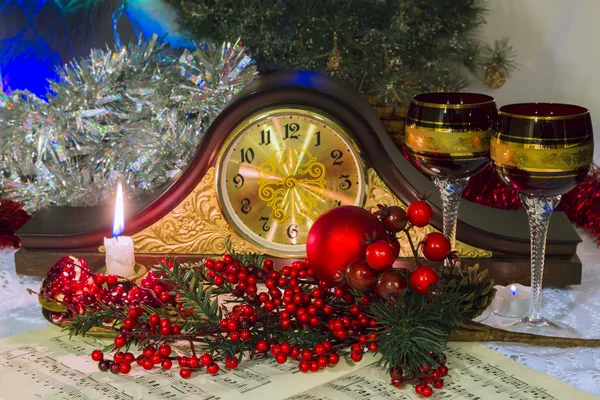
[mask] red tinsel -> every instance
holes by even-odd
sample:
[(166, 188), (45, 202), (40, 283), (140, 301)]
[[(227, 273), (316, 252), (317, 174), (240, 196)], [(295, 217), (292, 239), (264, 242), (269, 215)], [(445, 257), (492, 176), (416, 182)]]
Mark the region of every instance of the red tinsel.
[(29, 220), (30, 216), (23, 210), (19, 204), (9, 200), (0, 200), (0, 249), (9, 248), (20, 248), (20, 241), (14, 234), (17, 230)]

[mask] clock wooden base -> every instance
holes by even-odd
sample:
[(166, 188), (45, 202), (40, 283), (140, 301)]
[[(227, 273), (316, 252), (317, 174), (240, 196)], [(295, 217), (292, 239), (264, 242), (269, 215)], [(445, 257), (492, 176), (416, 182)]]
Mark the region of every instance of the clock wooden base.
[[(237, 251), (250, 251), (291, 258), (302, 257), (304, 242), (310, 223), (321, 213), (337, 205), (356, 204), (371, 210), (379, 204), (405, 206), (417, 200), (417, 193), (432, 193), (431, 201), (434, 213), (431, 226), (414, 231), (417, 240), (442, 227), (441, 201), (432, 182), (413, 167), (392, 142), (372, 107), (356, 92), (335, 79), (312, 72), (295, 71), (261, 77), (242, 91), (211, 125), (191, 162), (178, 178), (162, 190), (127, 203), (125, 235), (133, 237), (138, 262), (150, 262), (168, 255), (189, 259), (224, 254), (229, 244)], [(17, 233), (24, 247), (16, 255), (17, 273), (42, 275), (63, 255), (83, 256), (92, 268), (104, 264), (103, 238), (111, 236), (112, 204), (104, 207), (62, 207), (42, 209)], [(478, 263), (489, 270), (498, 283), (529, 283), (529, 231), (525, 212), (492, 209), (465, 201), (460, 205), (456, 248), (466, 264)], [(581, 240), (564, 214), (556, 211), (552, 217), (548, 234), (545, 280), (546, 285), (578, 284), (581, 280), (581, 264), (576, 255), (577, 245)], [(400, 237), (402, 248), (401, 257), (410, 257), (409, 245)]]

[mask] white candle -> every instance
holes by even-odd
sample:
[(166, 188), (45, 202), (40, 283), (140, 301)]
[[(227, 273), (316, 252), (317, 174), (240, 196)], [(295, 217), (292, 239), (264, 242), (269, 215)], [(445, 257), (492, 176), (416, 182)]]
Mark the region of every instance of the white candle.
[(497, 292), (492, 303), (492, 310), (498, 315), (511, 318), (518, 318), (525, 317), (528, 312), (531, 294), (531, 287), (516, 284), (505, 286), (495, 286)]
[(104, 244), (106, 251), (106, 273), (126, 277), (134, 275), (135, 260), (133, 242), (131, 237), (121, 236), (124, 230), (123, 192), (120, 182), (117, 191), (113, 229), (113, 238), (104, 238)]

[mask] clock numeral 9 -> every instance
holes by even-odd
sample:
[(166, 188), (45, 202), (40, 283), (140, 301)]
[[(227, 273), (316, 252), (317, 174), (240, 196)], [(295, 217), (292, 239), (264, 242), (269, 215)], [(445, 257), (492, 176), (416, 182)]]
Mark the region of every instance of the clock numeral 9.
[(235, 188), (240, 188), (244, 185), (245, 181), (244, 177), (240, 174), (239, 173), (232, 178), (234, 185), (235, 183)]
[(260, 141), (259, 145), (269, 145), (271, 142), (271, 137), (270, 139), (271, 133), (270, 129), (266, 129), (268, 130), (262, 130), (261, 133), (261, 143)]
[(262, 217), (258, 219), (260, 220), (258, 221), (263, 221), (262, 229), (264, 232), (268, 232), (270, 230), (270, 226), (267, 226), (267, 223), (269, 219), (269, 217)]
[(351, 188), (352, 184), (352, 183), (349, 179), (349, 175), (342, 175), (338, 178), (340, 179), (344, 179), (344, 181), (340, 183), (339, 187), (340, 189), (345, 191)]
[(251, 199), (245, 198), (243, 200), (242, 198), (241, 205), (242, 205), (241, 210), (242, 213), (247, 214), (252, 210), (252, 207), (250, 205), (251, 201), (249, 200)]
[(245, 149), (243, 147), (240, 151), (241, 159), (241, 163), (248, 162), (246, 163), (251, 163), (253, 162), (255, 156), (254, 151), (252, 148)]
[(290, 139), (299, 139), (300, 135), (295, 133), (300, 129), (300, 128), (299, 124), (295, 123), (290, 123), (292, 124), (284, 124), (285, 132), (283, 140)]
[(334, 159), (333, 164), (335, 166), (341, 166), (343, 163), (343, 161), (340, 161), (343, 156), (343, 154), (341, 150), (336, 150), (338, 149), (334, 150), (330, 153), (331, 158)]
[(287, 236), (291, 239), (295, 239), (298, 235), (299, 234), (296, 223), (289, 226), (287, 230)]

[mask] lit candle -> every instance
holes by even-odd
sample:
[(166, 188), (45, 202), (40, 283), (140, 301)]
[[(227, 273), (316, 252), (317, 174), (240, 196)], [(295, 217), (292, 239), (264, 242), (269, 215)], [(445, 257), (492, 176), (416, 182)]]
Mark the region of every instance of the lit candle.
[(119, 183), (117, 191), (112, 238), (104, 238), (104, 244), (106, 251), (106, 264), (107, 274), (112, 274), (125, 277), (134, 275), (135, 260), (133, 242), (131, 237), (121, 236), (124, 231), (123, 193), (121, 184)]
[(491, 306), (494, 313), (504, 317), (513, 318), (521, 318), (527, 316), (531, 294), (531, 289), (530, 287), (517, 284), (513, 284), (508, 286), (496, 286), (497, 292)]

